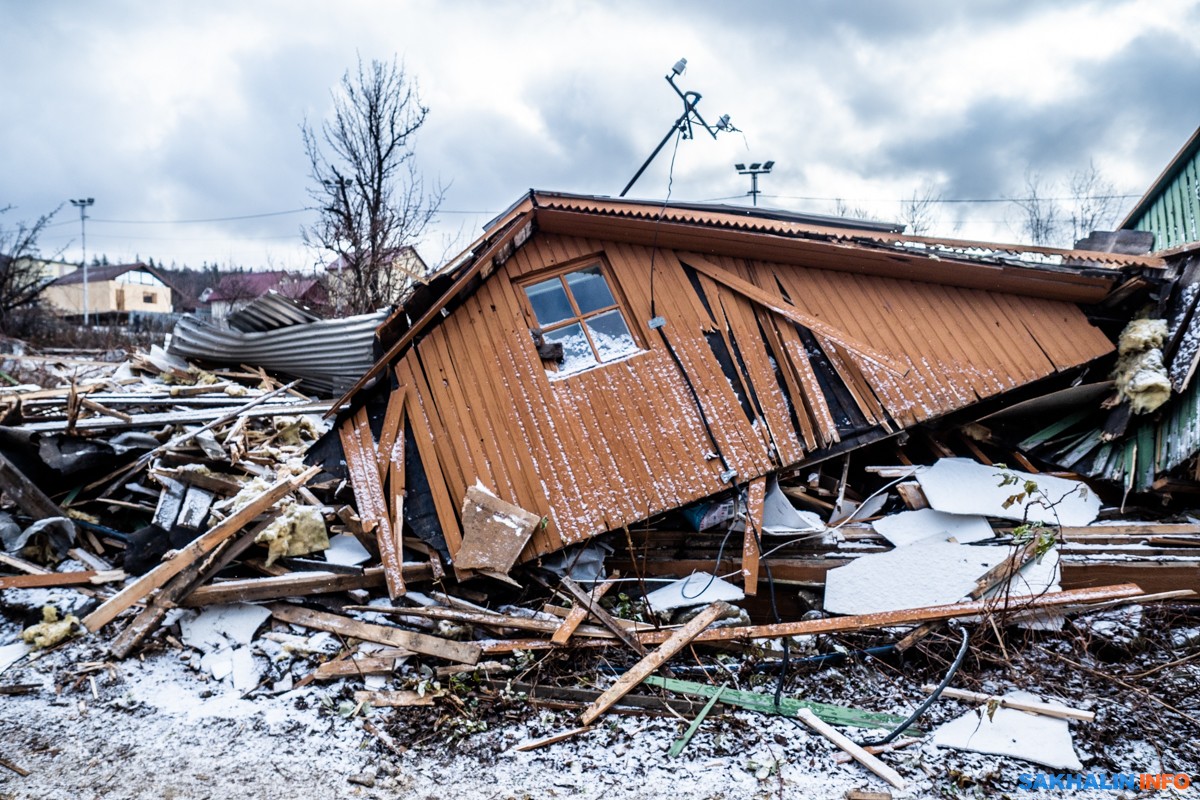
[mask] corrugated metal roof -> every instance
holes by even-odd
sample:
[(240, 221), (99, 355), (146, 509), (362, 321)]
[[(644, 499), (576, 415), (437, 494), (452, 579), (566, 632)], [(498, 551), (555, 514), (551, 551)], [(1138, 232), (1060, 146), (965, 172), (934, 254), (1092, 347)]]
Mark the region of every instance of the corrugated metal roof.
[(777, 235), (852, 242), (905, 250), (916, 253), (935, 252), (970, 259), (1015, 260), (1032, 265), (1056, 265), (1074, 263), (1113, 266), (1163, 267), (1162, 258), (1025, 245), (902, 235), (886, 224), (853, 221), (843, 225), (829, 224), (828, 218), (819, 218), (814, 215), (796, 215), (792, 218), (767, 211), (760, 213), (740, 213), (723, 206), (706, 207), (689, 204), (676, 204), (551, 193), (534, 192), (536, 207), (549, 208), (636, 219), (659, 220)]
[(272, 290), (227, 317), (228, 323), (233, 329), (244, 332), (258, 332), (272, 330), (299, 324), (305, 324), (320, 321), (319, 317), (309, 311), (302, 305)]
[(222, 364), (248, 363), (283, 375), (301, 378), (306, 390), (328, 395), (346, 391), (374, 362), (374, 338), (376, 329), (386, 316), (384, 311), (346, 318), (299, 324), (268, 331), (246, 332), (219, 329), (194, 317), (185, 317), (176, 324), (168, 350), (173, 354), (190, 359)]

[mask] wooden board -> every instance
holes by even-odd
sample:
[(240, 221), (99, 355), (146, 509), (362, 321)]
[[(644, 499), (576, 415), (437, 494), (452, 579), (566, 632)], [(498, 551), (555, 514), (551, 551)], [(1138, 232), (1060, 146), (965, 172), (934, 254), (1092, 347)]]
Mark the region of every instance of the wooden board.
[(285, 622), (400, 648), (461, 663), (474, 664), (479, 660), (481, 649), (477, 644), (453, 641), (391, 627), (358, 621), (350, 618), (285, 603), (276, 603), (269, 606), (273, 616)]
[(732, 609), (722, 601), (708, 605), (682, 628), (673, 632), (651, 653), (646, 656), (625, 673), (580, 716), (586, 726), (592, 723), (614, 704), (693, 640), (713, 622)]

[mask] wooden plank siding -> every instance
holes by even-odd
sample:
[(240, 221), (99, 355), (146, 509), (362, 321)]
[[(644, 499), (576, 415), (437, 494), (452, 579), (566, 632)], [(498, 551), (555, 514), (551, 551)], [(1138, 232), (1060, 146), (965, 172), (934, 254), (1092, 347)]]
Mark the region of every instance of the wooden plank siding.
[[(711, 253), (698, 253), (540, 231), (513, 252), (476, 291), (414, 342), (395, 363), (398, 397), (389, 405), (381, 467), (408, 426), (430, 486), (434, 506), (452, 557), (462, 542), (460, 511), (467, 488), (478, 483), (505, 500), (546, 518), (521, 555), (524, 561), (721, 492), (723, 461), (736, 471), (739, 486), (803, 461), (815, 452), (865, 428), (838, 428), (830, 402), (849, 403), (881, 436), (1109, 353), (1113, 347), (1073, 303), (845, 270), (836, 271)], [(641, 352), (577, 374), (548, 374), (529, 333), (536, 327), (521, 284), (555, 268), (588, 262), (600, 258)], [(829, 363), (815, 366), (798, 323), (716, 280), (686, 269), (689, 258), (702, 259), (837, 331), (837, 339), (865, 344), (907, 372), (901, 375), (825, 336), (815, 337)], [(726, 373), (705, 336), (719, 333), (733, 359), (733, 376)], [(838, 400), (826, 396), (821, 382), (842, 382)], [(391, 487), (405, 484), (393, 465), (383, 470)], [(667, 320), (660, 330), (648, 325), (654, 315)], [(749, 418), (738, 395), (750, 404)]]

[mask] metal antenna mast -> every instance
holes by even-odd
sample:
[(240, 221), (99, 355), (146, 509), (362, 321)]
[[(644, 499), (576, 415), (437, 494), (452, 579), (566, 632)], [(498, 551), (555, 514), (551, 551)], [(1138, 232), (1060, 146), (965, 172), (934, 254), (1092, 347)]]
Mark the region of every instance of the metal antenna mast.
[(624, 197), (676, 132), (680, 132), (684, 139), (694, 138), (693, 122), (697, 123), (715, 139), (718, 132), (737, 130), (731, 125), (729, 114), (723, 115), (714, 126), (710, 126), (703, 118), (696, 107), (701, 97), (700, 93), (693, 91), (682, 92), (675, 83), (675, 77), (683, 73), (687, 65), (687, 58), (682, 58), (673, 65), (672, 72), (664, 77), (683, 102), (684, 106), (683, 112), (673, 124), (662, 140), (620, 193), (619, 197)]
[(738, 163), (734, 165), (739, 174), (751, 176), (751, 188), (748, 193), (752, 198), (753, 205), (757, 207), (757, 197), (760, 192), (758, 186), (758, 175), (769, 174), (775, 163), (773, 160), (763, 163), (751, 163), (748, 167), (742, 163)]

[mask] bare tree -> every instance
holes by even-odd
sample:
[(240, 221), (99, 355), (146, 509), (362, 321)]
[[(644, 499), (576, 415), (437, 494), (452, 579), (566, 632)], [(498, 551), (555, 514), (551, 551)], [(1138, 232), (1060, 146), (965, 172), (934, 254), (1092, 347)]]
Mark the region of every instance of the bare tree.
[(1069, 215), (1073, 242), (1088, 236), (1093, 231), (1110, 229), (1116, 222), (1117, 208), (1116, 188), (1098, 169), (1090, 159), (1088, 166), (1073, 173), (1069, 180), (1069, 192), (1072, 204)]
[(1019, 221), (1020, 230), (1032, 244), (1042, 246), (1053, 246), (1057, 244), (1063, 229), (1063, 213), (1058, 201), (1054, 198), (1052, 185), (1048, 185), (1039, 173), (1027, 170), (1025, 176), (1025, 197), (1010, 199), (1022, 215)]
[[(32, 223), (17, 222), (14, 227), (0, 224), (0, 333), (12, 336), (22, 336), (39, 309), (38, 305), (42, 290), (49, 280), (44, 271), (44, 261), (39, 257), (38, 238), (57, 212), (58, 208), (40, 217)], [(12, 211), (12, 205), (0, 209), (0, 215)]]
[(932, 182), (926, 181), (919, 190), (914, 190), (910, 198), (903, 200), (901, 204), (900, 220), (905, 223), (907, 233), (914, 236), (924, 236), (932, 229), (937, 219), (937, 207), (942, 201), (943, 197)]
[(318, 221), (304, 231), (305, 243), (336, 257), (330, 288), (338, 305), (350, 313), (362, 313), (399, 302), (414, 282), (424, 278), (412, 268), (411, 248), (420, 238), (438, 211), (445, 190), (439, 186), (427, 190), (414, 162), (414, 138), (430, 110), (421, 103), (415, 80), (410, 79), (397, 61), (363, 63), (360, 58), (356, 72), (346, 71), (334, 96), (333, 116), (316, 130), (305, 121), (301, 127), (312, 183), (308, 191), (320, 214)]
[(834, 214), (839, 217), (863, 220), (867, 220), (871, 218), (869, 213), (861, 206), (850, 207), (844, 198), (835, 198)]

